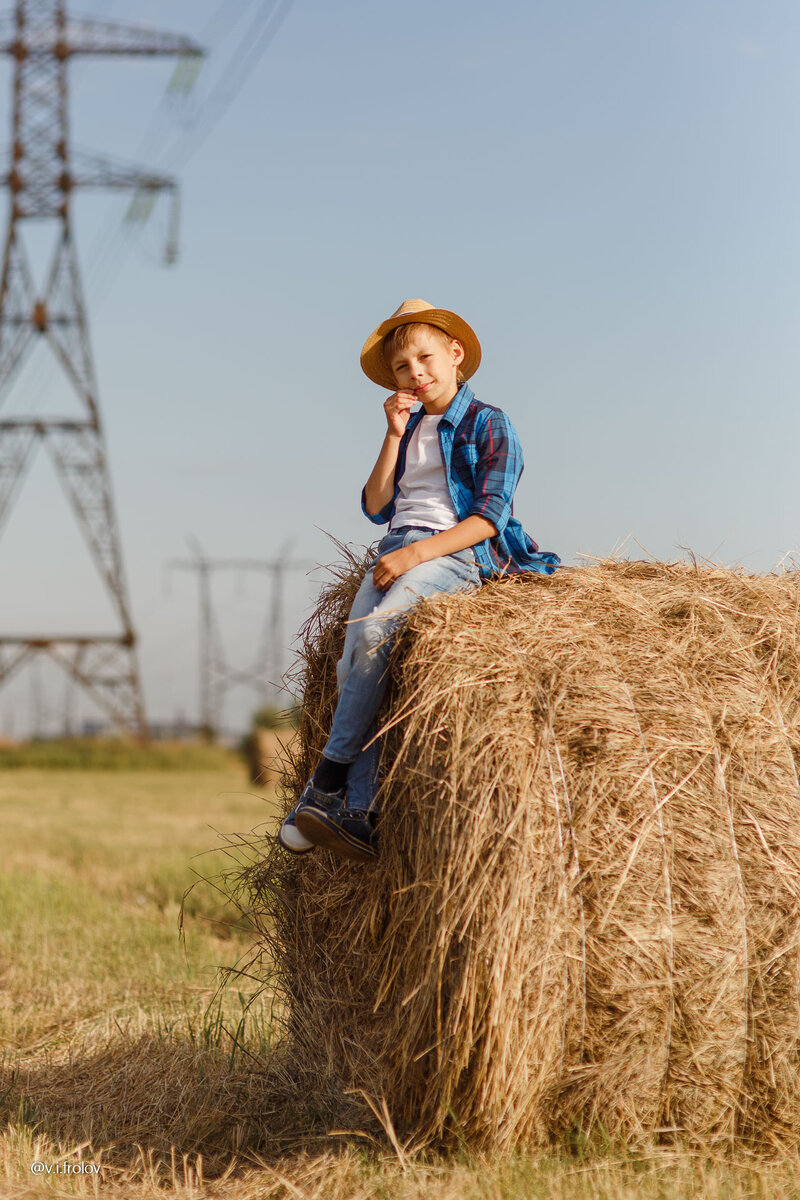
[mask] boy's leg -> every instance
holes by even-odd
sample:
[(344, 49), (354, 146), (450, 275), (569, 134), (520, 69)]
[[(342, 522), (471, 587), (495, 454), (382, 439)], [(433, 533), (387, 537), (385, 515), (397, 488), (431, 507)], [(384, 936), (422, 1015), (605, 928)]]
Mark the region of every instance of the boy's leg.
[[(294, 854), (305, 854), (314, 849), (315, 843), (305, 836), (295, 823), (300, 806), (308, 802), (312, 787), (320, 803), (334, 807), (342, 803), (345, 782), (357, 801), (365, 809), (369, 807), (374, 789), (374, 779), (377, 769), (378, 746), (374, 746), (358, 754), (354, 762), (342, 764), (336, 778), (329, 769), (341, 765), (323, 758), (306, 787), (300, 800), (283, 821), (278, 834), (278, 839), (282, 846)], [(380, 602), (383, 595), (373, 584), (371, 570), (368, 570), (351, 605), (342, 655), (337, 664), (337, 691), (340, 696), (351, 667), (354, 650), (360, 633), (359, 619), (369, 614)], [(403, 535), (385, 535), (379, 544), (377, 557), (403, 545)]]
[(377, 788), (377, 779), (380, 756), (380, 741), (372, 741), (379, 727), (375, 717), (366, 731), (365, 738), (366, 744), (349, 768), (347, 775), (347, 807), (353, 809), (365, 812), (372, 810)]
[[(352, 606), (342, 658), (337, 666), (339, 698), (323, 760), (351, 764), (347, 776), (347, 809), (331, 804), (331, 797), (310, 797), (298, 807), (298, 828), (311, 840), (359, 861), (369, 861), (378, 855), (373, 823), (363, 815), (373, 807), (380, 748), (378, 742), (364, 748), (377, 731), (377, 714), (388, 683), (387, 666), (397, 628), (420, 599), (441, 592), (477, 589), (480, 585), (480, 573), (471, 550), (426, 562), (406, 573), (384, 594), (374, 587), (370, 567)], [(387, 545), (389, 537), (381, 543), (381, 554), (426, 535), (413, 530), (395, 544)]]
[[(384, 594), (372, 584), (372, 567), (368, 572), (362, 585), (365, 601), (370, 591), (380, 599), (366, 616), (356, 616), (356, 604), (352, 609), (341, 667), (342, 684), (329, 738), (323, 752), (326, 758), (339, 762), (354, 762), (362, 750), (370, 727), (376, 716), (388, 684), (387, 668), (396, 632), (410, 610), (421, 599), (437, 593), (477, 589), (480, 585), (479, 571), (471, 550), (425, 562), (407, 572)], [(405, 536), (402, 544), (407, 544), (425, 534), (411, 533)]]

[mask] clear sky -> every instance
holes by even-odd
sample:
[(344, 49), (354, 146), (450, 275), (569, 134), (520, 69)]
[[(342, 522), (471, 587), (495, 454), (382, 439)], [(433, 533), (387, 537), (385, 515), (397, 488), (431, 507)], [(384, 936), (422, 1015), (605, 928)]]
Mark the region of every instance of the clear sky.
[[(507, 410), (521, 438), (526, 464), (514, 511), (537, 543), (571, 563), (588, 554), (676, 559), (685, 551), (763, 572), (800, 547), (797, 458), (800, 381), (800, 148), (800, 10), (794, 0), (672, 0), (660, 4), (631, 0), (446, 0), (377, 4), (372, 0), (296, 0), (253, 73), (191, 156), (191, 122), (260, 6), (253, 0), (86, 0), (80, 11), (215, 39), (187, 111), (165, 115), (162, 99), (173, 72), (169, 61), (80, 61), (72, 69), (74, 144), (179, 172), (182, 185), (182, 248), (177, 266), (161, 270), (156, 261), (164, 218), (159, 209), (109, 283), (101, 284), (122, 240), (111, 237), (126, 209), (120, 198), (77, 196), (75, 211), (110, 458), (150, 715), (197, 714), (195, 579), (178, 573), (164, 591), (164, 563), (186, 554), (190, 534), (212, 555), (272, 557), (289, 541), (295, 554), (324, 564), (337, 556), (324, 531), (363, 546), (381, 534), (360, 513), (359, 494), (383, 440), (383, 394), (361, 374), (358, 358), (365, 336), (408, 296), (460, 311), (482, 339), (483, 364), (471, 383), (479, 399)], [(0, 541), (0, 623), (6, 631), (114, 629), (111, 613), (46, 459), (41, 453)], [(267, 594), (266, 580), (253, 577), (243, 595), (232, 578), (216, 581), (218, 613), (232, 661), (252, 658)], [(0, 732), (24, 732), (31, 684), (0, 692)], [(288, 596), (287, 635), (297, 630), (321, 576), (297, 575)], [(55, 404), (57, 374), (33, 375), (42, 347), (30, 363), (31, 393), (11, 390), (2, 415), (50, 386), (39, 407)], [(230, 697), (225, 721), (241, 725), (256, 701), (243, 691)], [(0, 129), (9, 127), (11, 70), (0, 73)], [(56, 721), (64, 686), (44, 688)]]

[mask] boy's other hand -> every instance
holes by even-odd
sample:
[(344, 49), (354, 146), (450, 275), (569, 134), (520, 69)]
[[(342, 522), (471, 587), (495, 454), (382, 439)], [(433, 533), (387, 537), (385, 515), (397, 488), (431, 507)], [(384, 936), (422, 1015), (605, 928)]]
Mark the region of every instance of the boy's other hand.
[(373, 568), (373, 581), (376, 588), (384, 593), (405, 573), (421, 561), (415, 548), (419, 543), (412, 542), (408, 545), (392, 551), (378, 559)]
[(390, 434), (399, 438), (403, 435), (413, 406), (418, 402), (416, 395), (413, 391), (397, 391), (387, 398), (384, 406)]

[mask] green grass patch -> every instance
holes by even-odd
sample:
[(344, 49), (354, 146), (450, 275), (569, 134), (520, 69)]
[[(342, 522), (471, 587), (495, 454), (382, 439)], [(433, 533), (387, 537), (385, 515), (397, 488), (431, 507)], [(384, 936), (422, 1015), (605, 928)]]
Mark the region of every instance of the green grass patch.
[[(197, 878), (215, 879), (231, 863), (220, 839), (234, 831), (259, 826), (266, 834), (274, 827), (276, 810), (273, 792), (258, 793), (246, 783), (242, 765), (227, 758), (223, 770), (183, 772), (140, 771), (116, 773), (20, 769), (0, 774), (0, 832), (5, 849), (0, 888), (0, 1041), (12, 1058), (101, 1040), (116, 1023), (161, 1031), (178, 1028), (207, 1044), (205, 1008), (212, 1002), (218, 983), (218, 968), (233, 965), (251, 945), (241, 916), (217, 889)], [(195, 883), (186, 905), (183, 940), (178, 929), (183, 894)], [(241, 1002), (233, 992), (226, 1002), (241, 1021)]]
[(60, 770), (64, 769), (129, 771), (133, 770), (208, 771), (221, 770), (237, 760), (237, 756), (226, 747), (196, 743), (157, 743), (143, 744), (125, 739), (101, 738), (72, 738), (24, 742), (0, 747), (0, 770), (28, 767)]

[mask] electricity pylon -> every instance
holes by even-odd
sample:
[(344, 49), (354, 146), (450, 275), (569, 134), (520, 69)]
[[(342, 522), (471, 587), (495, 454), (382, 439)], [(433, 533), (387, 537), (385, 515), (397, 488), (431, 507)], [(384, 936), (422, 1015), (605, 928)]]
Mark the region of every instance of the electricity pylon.
[[(222, 707), (226, 692), (238, 684), (250, 687), (265, 704), (271, 693), (277, 699), (282, 691), (283, 657), (283, 592), (287, 571), (300, 569), (309, 570), (318, 564), (306, 559), (289, 559), (284, 548), (274, 560), (243, 558), (208, 558), (197, 545), (194, 559), (173, 559), (167, 564), (169, 568), (187, 570), (197, 573), (199, 588), (199, 712), (201, 729), (207, 738), (213, 739), (220, 730)], [(271, 596), (260, 644), (252, 665), (247, 668), (234, 667), (226, 660), (212, 602), (211, 581), (213, 571), (232, 571), (243, 575), (248, 572), (267, 572), (271, 577)]]
[[(36, 341), (46, 340), (77, 394), (82, 415), (76, 419), (21, 416), (0, 420), (0, 529), (7, 517), (38, 443), (45, 443), (119, 619), (120, 633), (77, 637), (66, 634), (0, 636), (0, 687), (27, 661), (47, 653), (119, 724), (146, 734), (144, 707), (134, 632), (106, 454), (82, 288), (70, 214), (72, 193), (78, 188), (130, 188), (151, 193), (177, 191), (174, 179), (69, 150), (67, 64), (77, 55), (199, 55), (203, 51), (188, 39), (119, 23), (67, 16), (66, 0), (17, 0), (12, 19), (0, 24), (0, 51), (13, 59), (13, 110), (11, 156), (0, 180), (10, 193), (10, 206), (0, 289), (0, 403)], [(51, 229), (55, 247), (42, 283), (35, 282), (23, 235), (26, 222)]]

